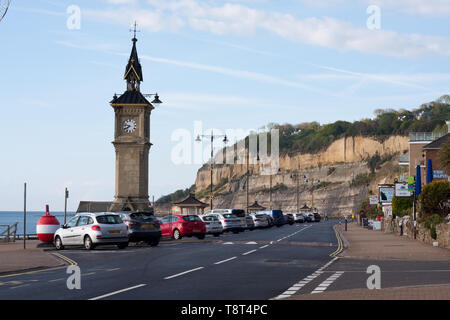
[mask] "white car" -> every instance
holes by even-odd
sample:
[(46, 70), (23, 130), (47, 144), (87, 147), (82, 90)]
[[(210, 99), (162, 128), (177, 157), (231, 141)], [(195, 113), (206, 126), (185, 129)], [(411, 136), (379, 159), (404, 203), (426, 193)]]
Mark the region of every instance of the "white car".
[(67, 223), (57, 230), (54, 236), (54, 241), (56, 249), (59, 250), (64, 249), (65, 246), (78, 246), (82, 245), (89, 251), (98, 245), (117, 245), (121, 250), (127, 247), (129, 242), (128, 231), (128, 227), (117, 214), (111, 213), (78, 213)]
[(307, 213), (306, 212), (305, 218), (306, 216), (306, 222), (315, 222), (315, 217), (313, 213), (311, 212)]
[(217, 217), (221, 223), (223, 227), (223, 231), (226, 232), (232, 231), (234, 233), (238, 233), (244, 231), (247, 225), (245, 219), (245, 212), (244, 215), (244, 220), (233, 213), (229, 212), (231, 210), (225, 209), (214, 209), (208, 211), (204, 214), (199, 216), (202, 217), (208, 215), (212, 215)]
[(253, 219), (255, 227), (256, 228), (265, 228), (269, 226), (269, 219), (267, 215), (262, 213), (254, 213), (250, 215)]
[(305, 221), (305, 215), (301, 213), (294, 213), (294, 218), (296, 223), (304, 223)]
[(208, 234), (212, 234), (216, 237), (220, 236), (221, 233), (223, 233), (223, 228), (222, 224), (217, 216), (213, 215), (202, 215), (204, 216), (199, 216), (206, 226), (206, 233)]

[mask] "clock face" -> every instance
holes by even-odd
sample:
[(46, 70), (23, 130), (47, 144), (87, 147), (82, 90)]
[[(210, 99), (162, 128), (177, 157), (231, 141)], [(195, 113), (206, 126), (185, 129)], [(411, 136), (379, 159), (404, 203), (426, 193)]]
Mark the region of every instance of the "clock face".
[(137, 127), (135, 120), (126, 120), (125, 122), (124, 120), (123, 128), (125, 132), (130, 133), (134, 132), (136, 129), (136, 125)]

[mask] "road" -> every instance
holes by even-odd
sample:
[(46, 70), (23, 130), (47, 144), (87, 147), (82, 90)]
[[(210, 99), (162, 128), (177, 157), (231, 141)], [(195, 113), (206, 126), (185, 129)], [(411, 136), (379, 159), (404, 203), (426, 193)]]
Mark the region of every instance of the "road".
[[(95, 250), (71, 249), (58, 252), (77, 263), (81, 270), (81, 290), (68, 290), (66, 283), (67, 278), (66, 267), (23, 274), (0, 276), (0, 299), (140, 299), (165, 300), (264, 300), (320, 291), (364, 287), (368, 276), (365, 272), (370, 264), (381, 264), (383, 269), (383, 286), (408, 285), (420, 283), (450, 282), (450, 263), (444, 262), (439, 265), (417, 264), (394, 262), (355, 261), (330, 257), (339, 245), (333, 228), (334, 221), (317, 223), (288, 225), (278, 228), (249, 231), (238, 234), (226, 234), (218, 238), (208, 236), (205, 240), (189, 239), (178, 241), (162, 241), (158, 247), (138, 246), (133, 245), (124, 250), (119, 250), (114, 247), (102, 247)], [(401, 272), (409, 267), (411, 272)], [(432, 269), (436, 272), (425, 272)]]

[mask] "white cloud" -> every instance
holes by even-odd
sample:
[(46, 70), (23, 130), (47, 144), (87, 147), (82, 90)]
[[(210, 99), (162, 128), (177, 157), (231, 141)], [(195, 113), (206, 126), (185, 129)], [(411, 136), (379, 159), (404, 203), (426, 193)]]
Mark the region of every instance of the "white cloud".
[(410, 14), (428, 16), (446, 16), (450, 15), (450, 1), (446, 0), (365, 0), (366, 3), (378, 5), (385, 8), (393, 9), (397, 11), (406, 13)]
[(321, 7), (341, 6), (342, 5), (354, 5), (356, 1), (364, 5), (377, 5), (384, 9), (392, 10), (408, 14), (425, 16), (430, 17), (442, 17), (450, 15), (450, 1), (446, 0), (355, 0), (299, 0), (302, 2), (312, 6)]
[(387, 30), (369, 30), (365, 28), (359, 28), (347, 22), (328, 17), (299, 19), (290, 14), (275, 12), (267, 12), (232, 3), (226, 3), (222, 5), (214, 5), (193, 0), (183, 0), (175, 1), (147, 0), (154, 10), (123, 8), (103, 11), (93, 10), (85, 10), (84, 13), (93, 18), (129, 25), (130, 21), (137, 20), (141, 28), (151, 32), (158, 32), (164, 30), (177, 30), (185, 28), (217, 34), (230, 34), (242, 36), (251, 35), (261, 30), (272, 33), (289, 40), (342, 51), (352, 51), (403, 58), (408, 57), (417, 57), (427, 55), (439, 55), (450, 56), (450, 38), (441, 36), (433, 36), (417, 34), (402, 34)]

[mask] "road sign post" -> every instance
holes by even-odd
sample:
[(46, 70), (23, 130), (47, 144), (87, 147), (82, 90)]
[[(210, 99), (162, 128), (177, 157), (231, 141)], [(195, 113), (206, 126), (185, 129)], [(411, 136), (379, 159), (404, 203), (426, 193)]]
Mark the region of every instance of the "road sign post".
[(66, 186), (65, 191), (65, 202), (64, 217), (64, 225), (66, 224), (67, 208), (67, 200), (69, 197), (69, 192)]
[(27, 185), (28, 184), (24, 183), (24, 220), (23, 225), (23, 241), (24, 249), (26, 249), (26, 193)]

